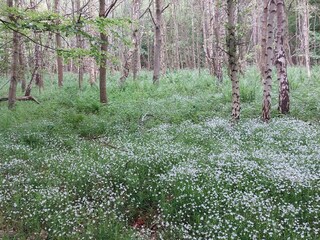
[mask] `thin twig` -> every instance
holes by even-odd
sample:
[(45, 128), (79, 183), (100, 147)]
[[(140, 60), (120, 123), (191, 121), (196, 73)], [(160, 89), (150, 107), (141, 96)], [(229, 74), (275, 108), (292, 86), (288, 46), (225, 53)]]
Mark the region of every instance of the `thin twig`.
[(108, 16), (115, 6), (118, 1), (119, 0), (114, 0), (110, 5), (106, 11), (104, 17), (108, 17)]
[(167, 6), (164, 7), (161, 11), (162, 14), (170, 5), (170, 3), (168, 3)]
[(0, 90), (4, 88), (10, 81), (10, 78), (0, 89)]
[(142, 15), (140, 15), (139, 19), (140, 19), (148, 12), (150, 8), (152, 3), (153, 3), (153, 0), (151, 0), (148, 6), (144, 12), (143, 11)]
[[(1, 19), (0, 18), (0, 22), (1, 22), (9, 28), (7, 29), (9, 29), (17, 33), (18, 33), (26, 38), (32, 42), (36, 44), (46, 48), (49, 49), (56, 51), (57, 51), (57, 49), (46, 45), (44, 45), (38, 42), (26, 34), (22, 32), (21, 32), (18, 30), (11, 27), (9, 22), (5, 21)], [(66, 50), (62, 50), (60, 51), (64, 51), (68, 52)]]
[(152, 20), (155, 26), (157, 26), (157, 25), (150, 9), (151, 8), (148, 9)]

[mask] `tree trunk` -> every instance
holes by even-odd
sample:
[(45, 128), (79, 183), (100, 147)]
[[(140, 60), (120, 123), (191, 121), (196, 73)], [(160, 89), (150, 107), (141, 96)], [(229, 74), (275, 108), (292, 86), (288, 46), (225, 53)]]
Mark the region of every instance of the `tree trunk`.
[[(19, 51), (19, 37), (18, 33), (14, 31), (13, 34), (13, 43), (12, 58), (11, 75), (9, 91), (8, 102), (8, 107), (9, 109), (13, 109), (15, 107), (16, 97), (17, 80), (18, 76), (18, 71)], [(9, 16), (9, 20), (12, 22), (16, 22), (15, 16), (11, 14)], [(13, 7), (13, 0), (7, 0), (7, 6), (9, 7)]]
[[(82, 89), (83, 79), (84, 72), (83, 59), (81, 56), (78, 60), (78, 83), (79, 89)], [(82, 38), (80, 34), (77, 34), (76, 37), (76, 42), (77, 48), (82, 49), (83, 47), (83, 42)], [(81, 13), (81, 0), (76, 0), (76, 4), (77, 18), (78, 19)]]
[(284, 47), (285, 39), (284, 41), (285, 35), (285, 25), (286, 27), (285, 20), (286, 22), (284, 15), (285, 11), (284, 0), (277, 0), (277, 54), (276, 59), (277, 73), (279, 84), (279, 106), (278, 108), (281, 114), (285, 114), (289, 112), (290, 107), (289, 90), (289, 83), (287, 77), (287, 62), (286, 53)]
[(214, 76), (215, 71), (214, 69), (214, 65), (213, 60), (214, 62), (213, 51), (213, 45), (214, 47), (213, 38), (213, 28), (212, 19), (213, 17), (212, 12), (213, 14), (212, 4), (210, 0), (204, 0), (203, 3), (203, 44), (206, 62), (206, 64), (208, 68), (211, 75)]
[(196, 67), (196, 46), (195, 31), (197, 31), (197, 29), (195, 27), (194, 20), (195, 16), (194, 12), (194, 8), (192, 5), (191, 9), (192, 13), (191, 20), (191, 28), (192, 36), (191, 34), (192, 42), (191, 50), (192, 52), (192, 69), (195, 69)]
[[(88, 57), (88, 61), (89, 75), (89, 82), (92, 87), (95, 83), (96, 85), (96, 63), (94, 58), (92, 57)], [(91, 18), (95, 17), (95, 10), (94, 5), (91, 0), (88, 4), (89, 14)], [(93, 28), (89, 26), (88, 29), (88, 33), (93, 36), (96, 36), (96, 33)]]
[(137, 77), (137, 75), (141, 68), (140, 53), (141, 38), (140, 27), (140, 20), (139, 18), (140, 16), (141, 0), (133, 0), (132, 7), (132, 13), (133, 19), (135, 22), (133, 25), (133, 32), (132, 36), (133, 46), (134, 47), (132, 55), (132, 65), (133, 79), (135, 80)]
[(228, 65), (229, 70), (230, 78), (232, 82), (232, 117), (233, 121), (236, 121), (240, 119), (240, 91), (238, 75), (238, 59), (237, 54), (236, 35), (235, 12), (235, 1), (233, 0), (227, 0), (228, 23), (227, 28), (228, 28), (227, 37), (227, 46), (229, 58)]
[(271, 97), (272, 79), (273, 55), (273, 51), (274, 33), (273, 35), (274, 27), (274, 20), (276, 12), (276, 9), (275, 0), (271, 0), (269, 5), (269, 9), (268, 14), (269, 12), (268, 20), (267, 29), (266, 56), (266, 66), (263, 81), (263, 96), (262, 117), (263, 121), (268, 122), (271, 118), (271, 113), (270, 115), (271, 107)]
[(223, 56), (222, 50), (223, 48), (220, 43), (221, 33), (221, 27), (220, 29), (222, 19), (220, 17), (220, 10), (221, 12), (220, 5), (220, 1), (216, 1), (214, 7), (214, 19), (213, 28), (215, 39), (214, 47), (213, 52), (214, 56), (213, 58), (214, 76), (217, 78), (218, 82), (222, 82), (223, 80), (222, 62)]
[[(108, 46), (108, 38), (106, 34), (107, 33), (101, 32), (100, 35), (101, 43), (101, 47), (100, 66), (99, 71), (100, 75), (99, 77), (100, 97), (100, 102), (102, 103), (106, 103), (108, 102), (106, 88), (106, 76), (107, 70), (106, 65), (107, 55), (106, 57)], [(105, 0), (99, 0), (99, 17), (101, 18), (105, 18), (106, 7)]]
[(25, 92), (26, 86), (25, 72), (26, 66), (26, 62), (24, 52), (25, 52), (25, 48), (24, 43), (20, 34), (19, 39), (19, 72), (18, 70), (19, 74), (18, 81), (21, 82), (21, 88), (22, 92)]
[[(58, 86), (61, 87), (63, 86), (63, 60), (61, 56), (57, 55), (57, 63), (58, 81)], [(56, 41), (56, 47), (58, 50), (62, 48), (62, 42), (60, 33), (56, 33), (55, 35)], [(60, 2), (59, 0), (55, 0), (54, 3), (54, 9), (56, 13), (59, 13)]]
[(268, 28), (268, 10), (269, 0), (263, 0), (263, 13), (261, 17), (261, 22), (260, 41), (260, 47), (261, 45), (259, 60), (259, 67), (262, 80), (266, 79), (266, 75), (265, 77), (266, 71), (266, 64), (267, 60), (266, 59), (267, 51), (266, 44), (267, 46)]
[(173, 24), (173, 40), (174, 38), (173, 47), (173, 63), (174, 69), (180, 69), (180, 58), (179, 54), (180, 50), (179, 43), (179, 29), (177, 19), (177, 14), (179, 14), (178, 9), (178, 1), (176, 0), (174, 1), (173, 2), (172, 12)]
[(154, 23), (155, 31), (155, 40), (154, 57), (153, 82), (154, 84), (158, 84), (159, 83), (161, 64), (161, 53), (162, 43), (161, 34), (162, 14), (162, 10), (161, 8), (162, 4), (162, 0), (155, 0), (156, 14), (156, 18)]
[[(42, 76), (40, 72), (41, 68), (41, 57), (42, 59), (40, 45), (36, 44), (35, 43), (34, 52), (34, 61), (35, 69), (37, 69), (36, 73), (35, 74), (35, 83), (39, 88), (39, 90), (40, 92), (44, 85)], [(35, 39), (39, 40), (39, 33), (35, 33), (34, 36)]]
[(308, 0), (302, 0), (300, 1), (301, 5), (302, 10), (303, 8), (302, 19), (302, 34), (301, 34), (303, 50), (305, 57), (305, 64), (307, 71), (308, 78), (312, 77), (311, 76), (310, 63), (310, 57), (309, 38), (309, 5)]

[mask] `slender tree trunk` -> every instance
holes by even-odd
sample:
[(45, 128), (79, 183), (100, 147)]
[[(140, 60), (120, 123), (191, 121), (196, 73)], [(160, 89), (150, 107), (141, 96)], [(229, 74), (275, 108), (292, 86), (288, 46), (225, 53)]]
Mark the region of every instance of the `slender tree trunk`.
[(214, 76), (217, 78), (218, 82), (222, 82), (223, 80), (222, 62), (223, 54), (221, 49), (224, 47), (220, 45), (221, 31), (220, 27), (221, 25), (220, 10), (221, 12), (220, 5), (220, 1), (216, 1), (214, 7), (214, 19), (213, 28), (215, 39), (213, 54), (214, 54), (213, 61), (214, 72)]
[[(89, 82), (92, 87), (95, 83), (96, 85), (96, 66), (95, 59), (93, 57), (89, 57), (88, 59), (89, 77)], [(95, 15), (94, 10), (95, 12), (94, 6), (91, 0), (88, 4), (89, 13), (90, 17), (94, 17)], [(92, 35), (92, 36), (96, 36), (96, 34), (92, 27), (88, 27), (88, 33)]]
[(154, 84), (158, 84), (159, 82), (161, 66), (161, 60), (162, 40), (161, 32), (162, 16), (162, 10), (161, 8), (162, 4), (162, 0), (155, 0), (156, 13), (155, 26), (155, 39), (154, 58), (154, 65), (153, 78), (153, 82)]
[(133, 32), (132, 36), (133, 46), (134, 47), (132, 55), (132, 65), (133, 79), (135, 80), (137, 77), (137, 75), (141, 68), (140, 53), (141, 38), (140, 25), (140, 20), (139, 18), (140, 16), (141, 0), (133, 0), (132, 7), (132, 11), (133, 19), (135, 22), (133, 25)]
[(192, 68), (195, 69), (196, 67), (196, 46), (195, 31), (197, 31), (197, 29), (195, 29), (195, 25), (194, 20), (195, 16), (194, 12), (194, 8), (195, 7), (191, 6), (192, 15), (191, 18), (191, 25), (192, 37), (191, 35), (192, 39)]
[(279, 105), (278, 110), (279, 108), (280, 113), (284, 114), (288, 113), (290, 108), (289, 89), (289, 84), (287, 76), (287, 62), (286, 53), (284, 47), (285, 39), (284, 41), (285, 35), (285, 29), (284, 29), (286, 25), (285, 22), (286, 21), (284, 15), (285, 11), (284, 0), (277, 0), (277, 54), (276, 59), (277, 73), (279, 84)]
[[(161, 50), (160, 55), (161, 53), (160, 62), (160, 72), (161, 70), (162, 74), (166, 74), (168, 64), (167, 66), (167, 63), (169, 58), (168, 54), (167, 41), (167, 33), (166, 35), (167, 29), (166, 24), (162, 22), (163, 20), (161, 16)], [(162, 16), (162, 12), (161, 10), (161, 14)]]
[[(81, 56), (78, 61), (78, 83), (79, 89), (82, 89), (83, 79), (84, 72), (83, 59)], [(76, 37), (76, 44), (79, 49), (83, 48), (83, 41), (81, 35), (77, 34)], [(77, 18), (77, 20), (80, 15), (81, 13), (81, 0), (76, 0), (76, 4)]]
[(302, 19), (302, 34), (301, 34), (303, 50), (305, 57), (305, 65), (307, 69), (307, 74), (309, 79), (311, 77), (310, 62), (310, 55), (309, 36), (309, 5), (308, 0), (301, 0), (300, 2), (303, 10)]
[[(100, 67), (99, 71), (100, 75), (99, 77), (100, 95), (100, 102), (102, 103), (106, 103), (108, 102), (106, 88), (106, 73), (107, 75), (106, 61), (107, 57), (106, 56), (108, 48), (108, 38), (106, 34), (107, 33), (101, 32), (100, 34), (101, 44), (101, 48)], [(106, 6), (105, 0), (99, 0), (99, 17), (101, 18), (105, 18)]]
[(228, 23), (227, 28), (228, 28), (227, 37), (227, 46), (229, 58), (228, 65), (229, 70), (230, 78), (232, 82), (232, 117), (233, 121), (236, 121), (240, 119), (240, 108), (241, 110), (240, 101), (240, 91), (238, 75), (238, 59), (237, 54), (236, 35), (235, 12), (235, 4), (236, 4), (234, 0), (227, 0)]
[(177, 20), (177, 14), (179, 14), (178, 9), (178, 1), (176, 0), (174, 1), (173, 2), (172, 12), (173, 22), (173, 40), (174, 38), (173, 47), (173, 65), (175, 69), (180, 69), (180, 65), (179, 46), (179, 26)]
[[(39, 88), (39, 90), (40, 92), (43, 87), (43, 81), (41, 73), (40, 74), (41, 68), (41, 52), (40, 45), (36, 44), (35, 43), (34, 52), (34, 61), (35, 69), (37, 69), (37, 71), (35, 73), (35, 83)], [(39, 40), (39, 33), (35, 33), (34, 35), (35, 39)]]
[(268, 28), (268, 18), (269, 0), (263, 0), (263, 13), (261, 17), (261, 27), (260, 38), (260, 42), (261, 50), (260, 48), (259, 66), (262, 79), (264, 79), (266, 78), (265, 73), (266, 75), (266, 59), (267, 51), (266, 44), (267, 46)]
[(263, 82), (263, 96), (262, 117), (263, 121), (268, 122), (271, 118), (271, 98), (272, 78), (272, 74), (273, 60), (274, 56), (273, 51), (274, 33), (273, 35), (274, 27), (274, 20), (276, 12), (276, 7), (275, 0), (270, 0), (269, 9), (268, 23), (267, 27), (266, 58), (266, 65), (264, 77)]
[[(18, 71), (19, 51), (19, 37), (18, 33), (14, 31), (13, 34), (13, 47), (12, 56), (11, 75), (10, 84), (8, 98), (8, 108), (12, 110), (15, 106), (16, 98), (16, 92), (18, 76)], [(11, 22), (15, 22), (16, 20), (14, 16), (14, 15), (9, 14), (9, 19)], [(7, 0), (7, 6), (9, 7), (13, 7), (13, 0)]]
[[(34, 69), (36, 69), (35, 73), (34, 71), (35, 77), (35, 82), (36, 84), (39, 88), (39, 92), (41, 92), (41, 90), (43, 87), (43, 81), (41, 73), (40, 74), (42, 56), (41, 52), (41, 48), (39, 44), (35, 44), (34, 47)], [(37, 42), (41, 42), (41, 38), (40, 33), (34, 32), (34, 38)], [(31, 0), (30, 1), (30, 6), (32, 10), (36, 11), (37, 6), (36, 5), (35, 1)]]
[[(61, 56), (57, 55), (57, 63), (58, 81), (58, 86), (61, 87), (63, 86), (63, 60)], [(60, 33), (56, 33), (55, 37), (56, 39), (56, 47), (57, 49), (61, 49), (62, 47), (62, 42)], [(60, 2), (59, 0), (55, 0), (54, 5), (55, 12), (59, 13)]]
[(19, 71), (19, 75), (18, 79), (20, 83), (21, 81), (21, 88), (22, 92), (25, 92), (26, 86), (25, 72), (26, 66), (26, 62), (24, 53), (25, 51), (25, 46), (20, 34), (19, 39)]
[(213, 16), (213, 10), (211, 0), (204, 0), (203, 3), (203, 43), (204, 51), (206, 59), (206, 63), (208, 68), (211, 75), (214, 76), (215, 72), (213, 48), (214, 47), (213, 34), (214, 36), (213, 29), (213, 20), (212, 22)]

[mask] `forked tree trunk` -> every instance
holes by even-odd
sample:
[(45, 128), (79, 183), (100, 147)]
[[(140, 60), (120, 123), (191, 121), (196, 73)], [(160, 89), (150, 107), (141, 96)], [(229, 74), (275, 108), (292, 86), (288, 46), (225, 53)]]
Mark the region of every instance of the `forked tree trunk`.
[[(13, 43), (12, 60), (11, 75), (9, 91), (8, 102), (8, 108), (11, 109), (15, 107), (16, 97), (16, 93), (18, 73), (19, 50), (19, 36), (18, 34), (15, 30), (13, 33)], [(14, 16), (15, 15), (10, 14), (8, 19), (12, 22), (15, 22), (16, 20)], [(7, 6), (9, 7), (13, 7), (13, 0), (7, 0)]]
[[(63, 86), (63, 60), (61, 56), (57, 55), (57, 63), (58, 81), (58, 86), (61, 87)], [(62, 47), (62, 42), (60, 33), (56, 33), (55, 37), (56, 39), (56, 47), (57, 49), (61, 49)], [(59, 13), (60, 0), (55, 0), (54, 4), (54, 8), (55, 12)]]
[(235, 12), (235, 1), (233, 0), (227, 0), (228, 23), (227, 26), (227, 48), (229, 57), (228, 64), (229, 71), (231, 82), (232, 80), (232, 117), (233, 121), (236, 121), (240, 119), (240, 91), (238, 75), (238, 61), (237, 52), (236, 35)]
[(280, 113), (284, 114), (288, 113), (290, 109), (289, 88), (289, 84), (287, 76), (287, 61), (286, 54), (284, 46), (285, 40), (284, 41), (285, 35), (285, 29), (284, 29), (286, 25), (285, 22), (286, 21), (284, 13), (285, 11), (284, 0), (277, 0), (277, 54), (276, 59), (277, 73), (279, 84), (279, 105), (278, 110), (279, 108)]
[(266, 66), (263, 81), (263, 94), (262, 115), (262, 120), (266, 122), (268, 122), (271, 118), (271, 98), (272, 78), (272, 71), (274, 55), (273, 53), (274, 49), (273, 50), (274, 36), (273, 32), (274, 30), (274, 20), (276, 12), (276, 7), (275, 0), (271, 0), (269, 6), (268, 17), (267, 32), (266, 53)]
[(162, 43), (161, 34), (162, 14), (162, 10), (161, 8), (162, 4), (162, 0), (155, 0), (156, 14), (156, 18), (154, 23), (155, 25), (155, 38), (154, 57), (153, 82), (154, 84), (158, 84), (159, 83), (161, 64), (161, 53)]
[[(107, 70), (106, 65), (107, 55), (106, 57), (108, 46), (108, 38), (106, 34), (107, 33), (102, 32), (100, 33), (101, 45), (101, 49), (100, 64), (99, 73), (100, 73), (99, 77), (100, 97), (100, 102), (102, 103), (106, 103), (108, 102), (106, 88), (106, 78)], [(105, 18), (106, 6), (105, 0), (99, 0), (99, 17), (101, 18)]]

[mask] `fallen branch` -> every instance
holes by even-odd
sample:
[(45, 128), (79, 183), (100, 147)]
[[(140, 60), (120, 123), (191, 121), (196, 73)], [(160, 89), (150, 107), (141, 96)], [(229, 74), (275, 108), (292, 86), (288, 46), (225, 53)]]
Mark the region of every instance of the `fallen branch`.
[[(38, 100), (31, 96), (23, 96), (21, 97), (17, 97), (16, 100), (19, 101), (33, 101), (37, 103), (37, 104), (41, 104), (40, 103)], [(3, 101), (7, 101), (10, 99), (7, 97), (2, 97), (1, 99), (0, 97), (0, 102)]]
[(85, 137), (80, 138), (86, 141), (93, 141), (100, 144), (100, 145), (117, 150), (127, 152), (129, 151), (123, 148), (119, 147), (118, 147), (114, 145), (109, 141), (105, 139), (105, 136), (88, 136), (86, 137)]

